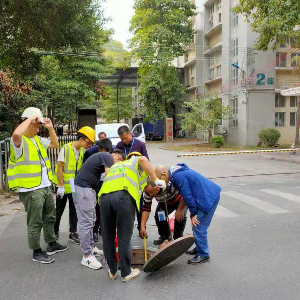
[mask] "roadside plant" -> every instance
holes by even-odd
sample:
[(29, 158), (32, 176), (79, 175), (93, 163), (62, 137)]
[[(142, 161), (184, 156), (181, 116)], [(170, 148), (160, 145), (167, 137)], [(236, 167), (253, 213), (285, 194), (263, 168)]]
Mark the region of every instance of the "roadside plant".
[(215, 136), (213, 137), (212, 138), (212, 146), (215, 148), (219, 148), (223, 147), (225, 143), (224, 140), (223, 136)]
[(269, 147), (272, 147), (276, 145), (281, 135), (279, 131), (275, 129), (265, 129), (261, 131), (260, 132), (258, 135), (261, 141), (262, 139), (263, 143)]

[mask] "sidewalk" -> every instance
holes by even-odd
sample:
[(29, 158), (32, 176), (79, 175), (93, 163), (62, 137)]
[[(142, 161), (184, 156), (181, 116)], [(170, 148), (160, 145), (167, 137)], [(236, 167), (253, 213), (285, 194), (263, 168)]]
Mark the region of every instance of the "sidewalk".
[(300, 152), (296, 152), (296, 154), (288, 153), (273, 153), (263, 154), (266, 155), (267, 159), (272, 160), (288, 162), (292, 163), (296, 163), (300, 164)]

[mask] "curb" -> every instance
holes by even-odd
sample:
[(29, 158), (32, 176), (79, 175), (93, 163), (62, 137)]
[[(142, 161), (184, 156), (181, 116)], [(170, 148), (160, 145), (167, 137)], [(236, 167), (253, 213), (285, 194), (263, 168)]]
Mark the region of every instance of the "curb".
[(181, 154), (177, 154), (177, 157), (185, 157), (204, 156), (224, 155), (244, 154), (264, 153), (272, 153), (289, 152), (293, 152), (300, 151), (300, 148), (297, 148), (293, 149), (288, 149), (260, 150), (255, 150), (235, 151), (210, 152), (194, 153)]

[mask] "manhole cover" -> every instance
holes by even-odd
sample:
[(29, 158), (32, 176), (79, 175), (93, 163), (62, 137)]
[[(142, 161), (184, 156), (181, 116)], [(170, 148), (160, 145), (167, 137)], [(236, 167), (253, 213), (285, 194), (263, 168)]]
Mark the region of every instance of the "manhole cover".
[(177, 239), (169, 243), (164, 247), (152, 255), (145, 264), (144, 267), (144, 272), (152, 272), (160, 269), (168, 264), (172, 262), (182, 255), (193, 245), (194, 241), (194, 236), (192, 235), (187, 235), (187, 236)]
[(9, 203), (12, 204), (20, 203), (22, 202), (18, 199), (14, 200), (11, 202)]

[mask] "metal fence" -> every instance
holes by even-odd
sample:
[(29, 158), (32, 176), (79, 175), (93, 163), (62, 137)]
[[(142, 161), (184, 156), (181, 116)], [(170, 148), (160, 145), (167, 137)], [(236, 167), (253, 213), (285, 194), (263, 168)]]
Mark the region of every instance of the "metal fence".
[[(0, 150), (1, 154), (0, 159), (0, 190), (8, 190), (8, 186), (6, 172), (8, 165), (10, 153), (10, 139), (5, 139), (7, 140), (0, 141)], [(48, 149), (48, 155), (51, 165), (53, 172), (55, 168), (57, 162), (57, 158), (60, 150), (63, 145), (72, 141), (76, 141), (76, 136), (72, 135), (70, 136), (59, 136), (59, 148), (52, 149)]]

